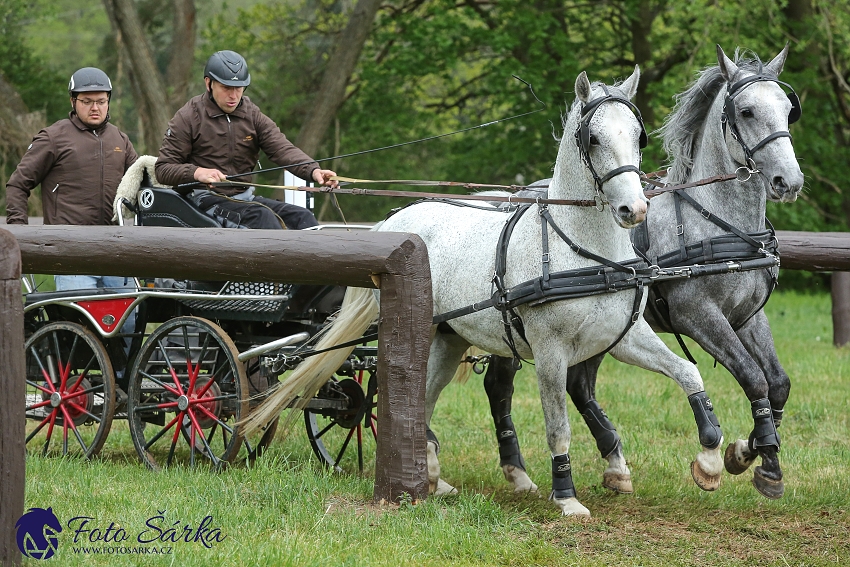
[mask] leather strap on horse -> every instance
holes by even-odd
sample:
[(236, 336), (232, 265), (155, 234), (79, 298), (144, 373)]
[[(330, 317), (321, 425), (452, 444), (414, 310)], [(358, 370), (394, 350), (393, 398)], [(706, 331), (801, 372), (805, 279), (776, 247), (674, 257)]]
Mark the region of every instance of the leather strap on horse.
[[(637, 289), (631, 315), (623, 332), (603, 353), (613, 348), (639, 319), (647, 282), (651, 281), (653, 272), (646, 262), (636, 258), (620, 263), (612, 261), (588, 251), (575, 243), (556, 224), (545, 206), (540, 207), (542, 241), (541, 276), (518, 284), (508, 289), (503, 281), (507, 270), (507, 250), (511, 235), (520, 218), (531, 207), (523, 206), (516, 211), (502, 229), (497, 246), (495, 268), (493, 281), (494, 291), (489, 299), (435, 316), (432, 323), (439, 324), (492, 306), (501, 312), (505, 329), (505, 342), (517, 360), (523, 360), (517, 351), (514, 331), (525, 341), (526, 340), (521, 318), (513, 309), (519, 305), (530, 304), (534, 306), (549, 302), (614, 292), (631, 288)], [(602, 265), (551, 273), (549, 267), (548, 225), (552, 227), (558, 235), (575, 252)]]
[[(660, 268), (691, 266), (686, 273), (691, 277), (770, 268), (778, 266), (778, 244), (772, 224), (766, 219), (767, 230), (751, 233), (745, 233), (709, 211), (683, 190), (675, 190), (674, 201), (677, 223), (676, 230), (679, 243), (679, 250), (654, 258), (647, 258), (643, 253), (649, 249), (648, 230), (645, 224), (637, 229), (641, 232), (635, 240), (636, 249), (640, 255)], [(728, 233), (688, 245), (685, 242), (683, 218), (681, 210), (681, 199), (695, 208), (705, 218)], [(650, 290), (648, 306), (656, 321), (675, 336), (679, 345), (690, 362), (697, 364), (680, 334), (673, 329), (668, 302), (656, 286)], [(763, 308), (777, 284), (776, 274), (770, 270), (772, 282), (765, 298), (750, 316), (733, 329), (737, 331)], [(728, 264), (736, 264), (736, 269), (731, 269)]]

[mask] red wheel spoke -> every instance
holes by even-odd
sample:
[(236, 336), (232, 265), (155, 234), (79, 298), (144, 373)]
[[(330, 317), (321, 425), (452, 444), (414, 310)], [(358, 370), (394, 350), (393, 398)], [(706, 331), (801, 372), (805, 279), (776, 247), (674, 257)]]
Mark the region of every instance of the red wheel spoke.
[(80, 374), (75, 382), (72, 387), (68, 388), (69, 392), (76, 390), (78, 388), (88, 372), (90, 370), (93, 363), (96, 362), (96, 354), (93, 355)]
[(145, 377), (152, 381), (167, 391), (178, 397), (183, 394), (178, 390), (162, 382), (158, 379), (152, 375), (144, 371), (140, 370), (140, 374)]
[(25, 411), (29, 411), (35, 409), (37, 409), (46, 405), (48, 405), (52, 402), (50, 400), (46, 400), (30, 406), (27, 406)]
[(56, 418), (59, 412), (55, 410), (50, 414), (50, 423), (46, 437), (43, 451), (43, 455), (46, 455), (48, 451), (50, 442), (54, 428)]
[(178, 402), (174, 401), (175, 402), (167, 402), (151, 404), (137, 405), (135, 407), (135, 412), (147, 412), (160, 409), (166, 409), (178, 406)]
[(62, 396), (63, 400), (68, 400), (84, 395), (95, 392), (100, 391), (104, 389), (104, 384), (99, 384), (83, 390), (80, 390), (75, 392), (71, 391), (67, 392)]
[(168, 467), (170, 466), (172, 461), (182, 425), (182, 421), (185, 413), (185, 411), (181, 411), (176, 417), (174, 421), (178, 423), (177, 427), (175, 429), (166, 463)]
[(52, 378), (40, 358), (34, 345), (30, 346), (30, 351), (37, 363), (45, 380), (45, 382), (49, 387), (51, 389), (44, 389), (34, 383), (27, 381), (30, 384), (35, 387), (39, 388), (48, 393), (52, 393), (56, 391)]
[[(177, 395), (185, 395), (176, 372), (174, 369), (166, 350), (163, 344), (161, 338), (157, 342), (157, 346), (158, 346), (163, 356), (173, 381), (176, 386), (176, 391)], [(167, 388), (166, 386), (157, 380), (154, 379), (159, 384)], [(152, 380), (153, 378), (149, 376)]]
[[(45, 417), (33, 431), (26, 437), (25, 444), (29, 442), (47, 423), (53, 416), (53, 412), (49, 412)], [(48, 435), (49, 437), (49, 432)]]
[[(88, 453), (88, 448), (85, 444), (75, 424), (71, 418), (69, 413), (67, 409), (64, 404), (63, 404), (58, 407), (62, 410), (64, 417), (63, 423), (64, 421), (69, 426), (83, 449), (84, 453)], [(65, 431), (65, 454), (67, 454), (67, 425)]]
[(209, 418), (214, 420), (217, 424), (221, 425), (223, 429), (225, 429), (233, 435), (233, 429), (219, 419), (216, 415), (211, 412), (205, 407), (199, 404), (194, 407), (195, 410), (199, 409), (205, 413)]
[[(167, 424), (154, 436), (145, 444), (144, 449), (147, 450), (167, 432), (179, 419), (179, 415), (177, 415)], [(138, 411), (138, 408), (135, 410)]]
[(101, 418), (95, 415), (90, 412), (84, 407), (77, 404), (73, 402), (68, 402), (68, 404), (78, 411), (87, 415), (99, 423), (101, 422)]
[(188, 413), (193, 426), (192, 430), (192, 435), (191, 446), (193, 450), (192, 453), (194, 456), (195, 440), (195, 434), (200, 435), (202, 441), (208, 453), (208, 457), (212, 460), (215, 465), (219, 465), (220, 461), (216, 456), (211, 448), (193, 411), (189, 410)]

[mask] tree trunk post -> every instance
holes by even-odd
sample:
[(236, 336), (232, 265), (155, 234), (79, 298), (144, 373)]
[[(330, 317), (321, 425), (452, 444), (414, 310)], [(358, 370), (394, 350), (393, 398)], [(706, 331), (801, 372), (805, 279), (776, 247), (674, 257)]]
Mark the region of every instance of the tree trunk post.
[(831, 276), (832, 313), (833, 329), (833, 342), (835, 346), (842, 346), (850, 342), (850, 272), (833, 272)]
[(22, 555), (17, 546), (15, 524), (24, 512), (25, 470), (25, 423), (23, 413), (23, 403), (25, 394), (24, 381), (23, 307), (21, 297), (21, 255), (16, 239), (8, 232), (0, 229), (0, 392), (0, 482), (0, 554), (0, 566), (20, 566)]

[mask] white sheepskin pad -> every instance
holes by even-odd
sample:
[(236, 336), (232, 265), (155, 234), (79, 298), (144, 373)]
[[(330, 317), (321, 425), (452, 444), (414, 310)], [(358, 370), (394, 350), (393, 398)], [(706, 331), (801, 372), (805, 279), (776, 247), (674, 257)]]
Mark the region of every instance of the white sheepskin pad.
[(143, 155), (126, 171), (117, 189), (116, 196), (113, 205), (114, 214), (112, 220), (117, 222), (119, 214), (123, 214), (124, 220), (132, 220), (135, 214), (122, 205), (122, 200), (126, 199), (135, 205), (137, 202), (137, 197), (144, 173), (146, 170), (152, 185), (158, 187), (167, 187), (160, 184), (156, 180), (154, 168), (157, 156)]

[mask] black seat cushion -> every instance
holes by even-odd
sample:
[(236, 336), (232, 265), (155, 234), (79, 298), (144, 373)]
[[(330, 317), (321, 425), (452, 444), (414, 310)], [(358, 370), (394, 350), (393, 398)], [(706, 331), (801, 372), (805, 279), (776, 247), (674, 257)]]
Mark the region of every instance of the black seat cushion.
[(222, 224), (196, 207), (192, 202), (171, 189), (166, 188), (141, 186), (139, 190), (138, 198), (139, 224), (143, 226), (192, 227), (202, 228), (207, 227), (221, 228)]

